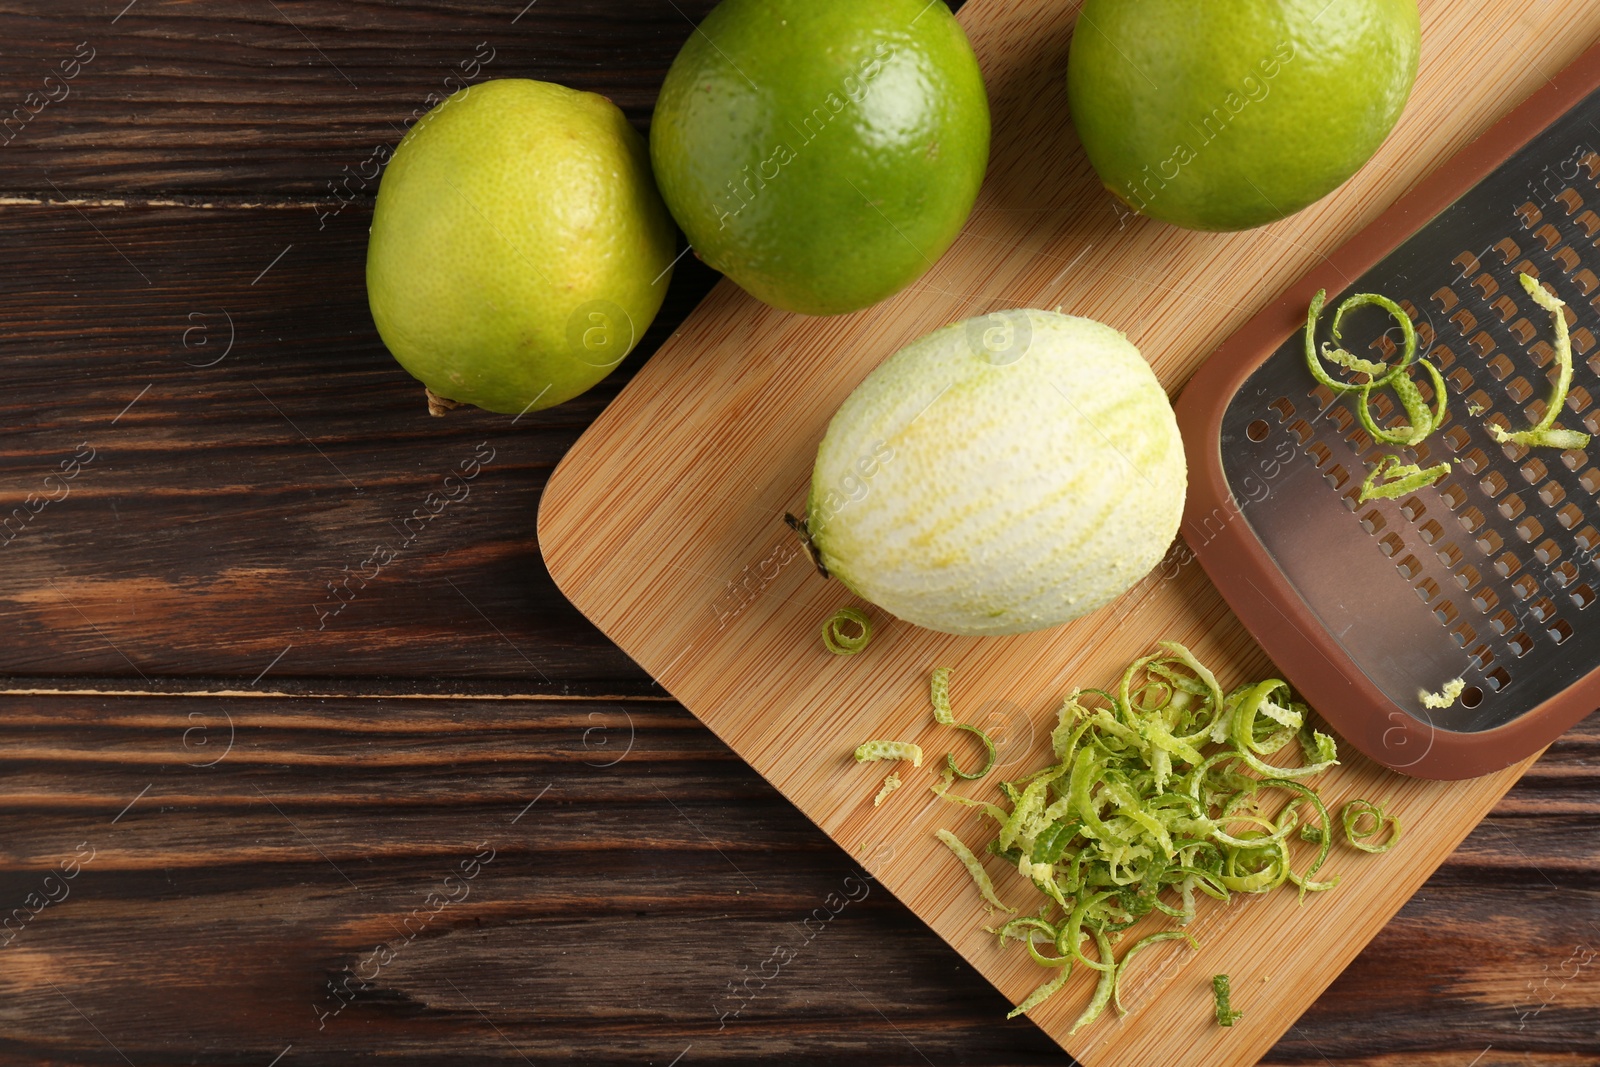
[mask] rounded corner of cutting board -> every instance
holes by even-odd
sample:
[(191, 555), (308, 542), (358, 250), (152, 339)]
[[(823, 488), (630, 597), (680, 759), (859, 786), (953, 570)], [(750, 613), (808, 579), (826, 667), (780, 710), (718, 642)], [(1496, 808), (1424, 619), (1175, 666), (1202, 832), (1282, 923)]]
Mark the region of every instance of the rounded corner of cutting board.
[(552, 471), (540, 496), (536, 517), (536, 536), (541, 556), (552, 579), (563, 595), (588, 616), (578, 597), (583, 585), (578, 579), (580, 567), (575, 557), (578, 537), (582, 528), (578, 509), (573, 507), (585, 494), (579, 490), (575, 468), (581, 465), (580, 455), (591, 434), (585, 432)]

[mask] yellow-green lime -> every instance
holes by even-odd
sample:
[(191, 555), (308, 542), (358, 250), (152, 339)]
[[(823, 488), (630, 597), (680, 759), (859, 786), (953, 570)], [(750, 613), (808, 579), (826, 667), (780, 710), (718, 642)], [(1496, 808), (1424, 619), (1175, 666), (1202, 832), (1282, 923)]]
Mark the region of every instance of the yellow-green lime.
[(1177, 225), (1202, 230), (1236, 230), (1262, 225), (1300, 210), (1331, 192), (1369, 160), (1398, 120), (1415, 80), (1421, 44), (1417, 0), (1085, 0), (1074, 33), (1067, 67), (1072, 118), (1092, 164), (1107, 187), (1136, 211)]
[(967, 37), (941, 0), (723, 0), (689, 38), (669, 71), (654, 112), (649, 143), (655, 172), (668, 206), (700, 258), (770, 305), (812, 315), (858, 310), (897, 292), (927, 271), (953, 241), (971, 210), (987, 165), (990, 127), (986, 92)]
[(675, 231), (652, 181), (646, 146), (615, 105), (601, 96), (539, 81), (504, 78), (457, 91), (417, 122), (402, 140), (380, 183), (366, 262), (369, 302), (378, 331), (396, 360), (438, 397), (512, 415), (546, 408), (580, 394), (598, 382), (625, 357), (659, 310), (674, 257)]

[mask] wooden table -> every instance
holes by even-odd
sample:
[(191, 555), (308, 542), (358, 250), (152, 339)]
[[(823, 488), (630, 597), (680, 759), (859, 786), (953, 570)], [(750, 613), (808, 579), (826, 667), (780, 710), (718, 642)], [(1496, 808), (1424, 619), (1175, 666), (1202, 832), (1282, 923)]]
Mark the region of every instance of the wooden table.
[[(544, 478), (571, 443), (715, 279), (686, 257), (658, 322), (619, 372), (584, 398), (518, 422), (469, 410), (428, 419), (419, 387), (385, 355), (366, 310), (361, 268), (378, 164), (433, 95), (485, 77), (540, 77), (611, 95), (643, 130), (665, 67), (710, 3), (660, 0), (450, 0), (384, 4), (305, 0), (67, 0), (0, 6), (0, 115), (17, 107), (0, 136), (0, 514), (1, 647), (0, 910), (0, 1063), (648, 1063), (1062, 1063), (1063, 1056), (905, 909), (875, 886), (808, 937), (800, 922), (847, 885), (853, 863), (565, 604), (540, 563), (533, 521)], [(1593, 717), (1558, 743), (1271, 1054), (1270, 1064), (1580, 1064), (1600, 1059), (1600, 802), (1594, 797), (1600, 718)], [(755, 994), (775, 946), (795, 957)]]

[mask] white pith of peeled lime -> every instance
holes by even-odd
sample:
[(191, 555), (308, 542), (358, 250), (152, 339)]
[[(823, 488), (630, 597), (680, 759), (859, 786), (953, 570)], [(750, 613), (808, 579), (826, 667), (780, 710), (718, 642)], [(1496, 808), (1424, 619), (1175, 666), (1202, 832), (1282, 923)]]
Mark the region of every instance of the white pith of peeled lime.
[(904, 347), (869, 374), (837, 411), (818, 450), (808, 505), (807, 532), (822, 564), (857, 595), (915, 625), (953, 634), (993, 635), (1027, 632), (1061, 624), (1099, 608), (1127, 590), (1160, 561), (1178, 530), (1187, 485), (1183, 447), (1169, 399), (1148, 364), (1121, 332), (1092, 320), (1039, 310), (1002, 311), (943, 328)]

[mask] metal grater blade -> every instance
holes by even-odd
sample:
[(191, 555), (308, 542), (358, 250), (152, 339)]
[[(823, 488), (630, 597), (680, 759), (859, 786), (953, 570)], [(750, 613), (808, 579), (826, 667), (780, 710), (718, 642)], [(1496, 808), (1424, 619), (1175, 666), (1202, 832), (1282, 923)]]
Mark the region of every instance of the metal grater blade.
[[(1600, 91), (1585, 98), (1341, 293), (1330, 294), (1329, 309), (1350, 292), (1377, 292), (1398, 300), (1417, 326), (1420, 352), (1445, 374), (1450, 392), (1449, 419), (1414, 453), (1424, 465), (1452, 460), (1450, 476), (1401, 500), (1355, 503), (1361, 481), (1381, 453), (1413, 451), (1374, 445), (1355, 417), (1356, 396), (1313, 387), (1300, 334), (1289, 339), (1248, 376), (1221, 416), (1220, 447), (1223, 474), (1244, 518), (1294, 589), (1356, 667), (1397, 707), (1421, 715), (1418, 693), (1462, 675), (1470, 686), (1456, 707), (1427, 715), (1433, 727), (1475, 733), (1509, 724), (1600, 667), (1600, 610), (1591, 610), (1600, 588), (1600, 436), (1587, 452), (1497, 445), (1485, 430), (1488, 419), (1516, 431), (1541, 417), (1554, 373), (1551, 319), (1517, 283), (1523, 271), (1545, 281), (1567, 304), (1576, 372), (1559, 425), (1600, 434), (1600, 351), (1600, 151)], [(1344, 341), (1354, 351), (1367, 338), (1378, 352), (1393, 352), (1396, 331), (1382, 311), (1348, 316)], [(1375, 397), (1373, 411), (1381, 425), (1404, 421), (1402, 414)]]

